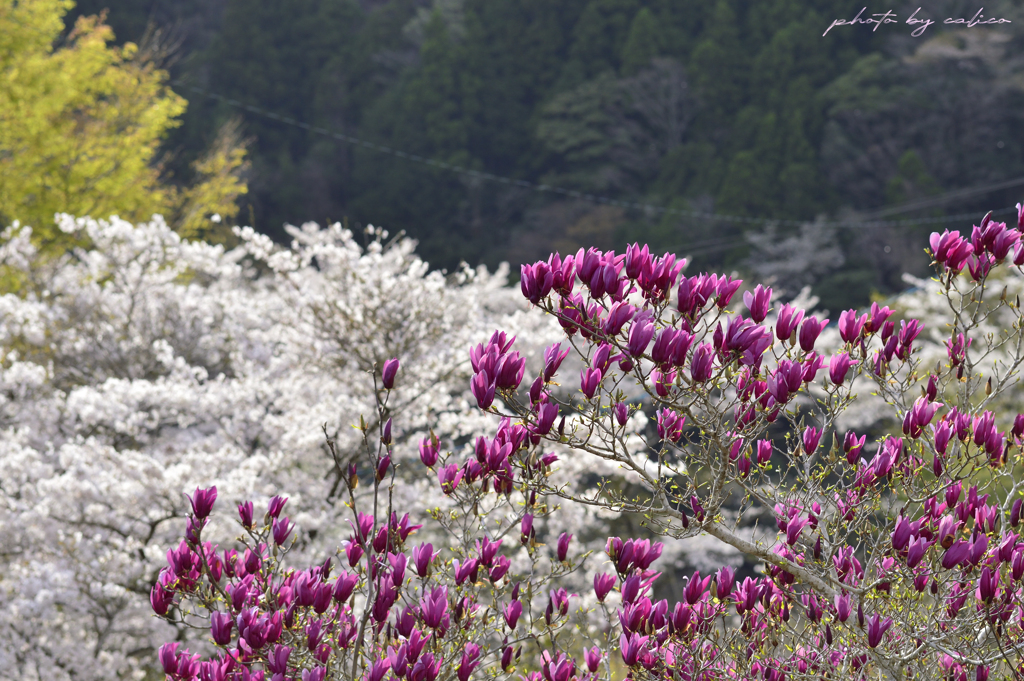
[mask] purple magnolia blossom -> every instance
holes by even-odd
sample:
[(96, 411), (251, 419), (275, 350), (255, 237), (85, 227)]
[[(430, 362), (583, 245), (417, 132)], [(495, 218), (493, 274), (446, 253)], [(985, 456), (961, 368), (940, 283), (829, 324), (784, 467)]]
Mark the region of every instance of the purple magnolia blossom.
[(477, 546), (479, 554), (479, 558), (482, 565), (490, 567), (503, 541), (504, 540), (491, 541), (485, 537), (477, 542)]
[(522, 603), (517, 600), (513, 600), (505, 606), (502, 612), (505, 623), (510, 630), (514, 630), (516, 627), (523, 610)]
[(657, 430), (659, 438), (673, 442), (677, 442), (681, 439), (686, 420), (686, 417), (680, 415), (672, 409), (664, 408), (658, 412), (657, 421)]
[(752, 292), (748, 291), (744, 293), (744, 303), (750, 311), (752, 319), (758, 323), (762, 322), (765, 318), (770, 308), (772, 293), (771, 287), (766, 289), (759, 284)]
[(342, 603), (346, 602), (352, 594), (359, 580), (358, 574), (352, 574), (343, 571), (336, 579), (332, 595), (335, 601)]
[[(913, 525), (902, 514), (897, 521), (892, 536), (892, 546), (899, 551), (906, 549), (908, 545), (914, 529)], [(921, 523), (917, 523), (918, 528)]]
[(666, 365), (672, 362), (673, 350), (678, 333), (686, 334), (686, 331), (678, 331), (670, 327), (665, 327), (657, 336), (650, 352), (652, 361), (660, 365)]
[(949, 269), (955, 271), (960, 271), (967, 260), (972, 254), (974, 250), (973, 246), (966, 240), (961, 238), (959, 231), (950, 232), (946, 230), (942, 234), (932, 233), (930, 240), (930, 249), (934, 260)]
[(655, 329), (652, 321), (645, 317), (637, 316), (633, 321), (630, 329), (627, 347), (627, 354), (633, 357), (639, 357), (643, 355), (654, 334)]
[(776, 335), (779, 340), (786, 341), (790, 339), (798, 327), (804, 316), (804, 311), (795, 309), (791, 304), (784, 304), (780, 310), (776, 324)]
[(814, 349), (814, 345), (822, 329), (828, 324), (829, 320), (819, 321), (816, 317), (808, 316), (804, 320), (800, 328), (798, 336), (798, 341), (801, 348), (806, 352), (810, 352)]
[(166, 615), (173, 601), (174, 595), (173, 591), (164, 588), (168, 582), (173, 580), (173, 574), (165, 568), (161, 572), (158, 581), (153, 587), (150, 594), (150, 604), (155, 613), (162, 616)]
[(625, 426), (628, 421), (629, 415), (629, 406), (622, 402), (619, 402), (614, 406), (613, 411), (617, 423), (621, 426)]
[(829, 378), (837, 386), (842, 385), (851, 366), (858, 363), (852, 360), (847, 352), (840, 352), (831, 357), (829, 367)]
[(496, 582), (506, 575), (511, 566), (510, 560), (505, 556), (499, 556), (495, 561), (489, 572), (489, 578), (492, 583)]
[(458, 486), (465, 472), (454, 463), (446, 466), (438, 470), (438, 477), (443, 492), (447, 495), (451, 495)]
[(559, 405), (553, 401), (539, 405), (536, 423), (531, 424), (531, 431), (537, 435), (546, 435), (551, 429), (559, 413)]
[(862, 451), (866, 441), (866, 435), (858, 437), (854, 431), (847, 431), (844, 441), (844, 451), (846, 455), (847, 462), (852, 465), (859, 457)]
[(777, 404), (785, 404), (800, 388), (803, 382), (803, 368), (800, 363), (782, 359), (775, 370), (770, 374), (766, 383), (767, 393), (776, 400)]
[(804, 451), (807, 455), (811, 455), (817, 450), (823, 430), (810, 427), (806, 427), (803, 433), (802, 442)]
[(786, 543), (790, 546), (794, 545), (805, 527), (810, 524), (811, 520), (804, 518), (795, 518), (790, 520), (786, 524)]
[(979, 599), (983, 602), (991, 602), (995, 597), (998, 591), (1000, 584), (1000, 573), (998, 569), (993, 570), (987, 566), (982, 569), (979, 580), (978, 593)]
[(515, 651), (511, 646), (507, 646), (503, 649), (500, 662), (501, 670), (508, 673), (515, 657)]
[(563, 532), (559, 537), (557, 544), (557, 558), (559, 562), (566, 562), (568, 549), (573, 535)]
[(639, 279), (643, 273), (650, 271), (652, 264), (652, 259), (646, 244), (641, 247), (638, 243), (634, 243), (627, 248), (624, 260), (624, 267), (627, 277), (634, 280)]
[(521, 276), (520, 283), (523, 296), (536, 305), (551, 292), (554, 280), (554, 274), (549, 263), (539, 261), (532, 265), (522, 264), (521, 269)]
[(841, 622), (845, 623), (851, 614), (851, 600), (849, 594), (845, 593), (835, 595), (834, 601), (837, 619)]
[(707, 590), (712, 578), (711, 574), (702, 579), (699, 571), (696, 571), (688, 580), (683, 592), (684, 598), (690, 606), (700, 601), (703, 595)]
[(691, 359), (691, 378), (696, 382), (706, 382), (712, 377), (714, 370), (714, 349), (712, 345), (707, 343), (703, 343), (696, 348)]
[[(624, 581), (621, 588), (621, 597), (624, 604), (633, 604), (641, 594), (644, 581), (642, 575), (638, 572), (634, 572), (627, 577)], [(642, 592), (646, 592), (645, 588)]]
[(205, 520), (211, 512), (217, 497), (217, 490), (216, 485), (206, 489), (197, 488), (192, 496), (186, 495), (190, 501), (194, 517), (200, 521)]
[(242, 503), (239, 503), (237, 508), (242, 525), (247, 529), (251, 529), (253, 526), (253, 519), (254, 507), (252, 501), (246, 501)]
[(569, 598), (575, 598), (575, 594), (571, 594), (564, 589), (555, 589), (549, 592), (548, 607), (548, 615), (552, 614), (556, 612), (560, 615), (564, 616), (569, 609)]
[(287, 664), (292, 651), (291, 647), (285, 645), (277, 644), (267, 658), (267, 669), (273, 674), (278, 674), (283, 675), (287, 673)]
[(457, 674), (459, 681), (469, 681), (470, 676), (476, 667), (480, 664), (481, 658), (481, 648), (477, 645), (468, 641), (465, 645), (459, 668)]
[(953, 435), (953, 429), (947, 421), (940, 421), (934, 428), (934, 440), (936, 449), (938, 453), (943, 455), (947, 453), (949, 442)]
[(877, 613), (872, 615), (868, 622), (868, 646), (875, 649), (881, 642), (884, 635), (893, 624), (893, 620), (890, 618), (881, 619)]
[(594, 587), (596, 596), (599, 602), (603, 602), (605, 598), (614, 587), (617, 581), (615, 576), (607, 573), (599, 573), (594, 576)]
[(273, 521), (272, 530), (274, 542), (279, 546), (283, 545), (286, 542), (294, 527), (287, 517), (280, 519), (276, 519)]
[(602, 380), (603, 376), (601, 370), (596, 368), (586, 368), (581, 371), (581, 380), (580, 389), (588, 399), (593, 399)]
[(632, 667), (636, 665), (648, 639), (648, 636), (640, 636), (639, 633), (633, 633), (623, 632), (620, 637), (620, 650), (624, 662), (627, 667)]
[(746, 454), (736, 461), (737, 471), (742, 478), (746, 478), (748, 476), (752, 466), (751, 460)]
[[(755, 323), (751, 320), (740, 317), (733, 317), (729, 321), (724, 332), (719, 324), (713, 336), (714, 345), (723, 358), (732, 357), (739, 357), (741, 365), (753, 366), (758, 364), (762, 355), (771, 345), (771, 331)], [(687, 348), (694, 338), (691, 334), (687, 334), (686, 340)]]
[(710, 281), (714, 284), (714, 290), (716, 297), (716, 306), (720, 309), (725, 309), (730, 303), (732, 298), (743, 282), (742, 280), (732, 280), (729, 276), (725, 275), (718, 277), (717, 281), (712, 278), (716, 275), (711, 275)]
[(382, 370), (382, 385), (387, 390), (393, 389), (395, 380), (400, 364), (399, 360), (395, 357), (384, 362)]
[(850, 309), (840, 314), (838, 325), (842, 340), (847, 343), (852, 343), (857, 340), (860, 336), (868, 319), (868, 314), (865, 313), (858, 317), (856, 310)]
[(435, 681), (440, 673), (443, 658), (439, 656), (435, 657), (432, 653), (423, 653), (409, 671), (406, 678), (410, 681)]
[(493, 403), (495, 394), (496, 386), (489, 376), (486, 372), (481, 372), (474, 375), (471, 381), (470, 387), (473, 395), (477, 400), (478, 407), (481, 409), (488, 409)]
[(822, 356), (816, 353), (812, 353), (802, 361), (802, 378), (803, 382), (813, 382), (816, 378), (817, 373), (822, 367), (824, 360)]
[(898, 337), (898, 348), (895, 355), (902, 360), (907, 360), (912, 350), (913, 343), (923, 329), (923, 326), (919, 320), (912, 319), (908, 321), (904, 320), (900, 322), (900, 331)]
[(1014, 550), (1011, 560), (1011, 570), (1014, 581), (1019, 581), (1024, 575), (1024, 549), (1018, 548)]
[(420, 441), (419, 448), (419, 453), (421, 461), (428, 467), (432, 467), (437, 463), (440, 446), (437, 438), (432, 433), (431, 436)]
[(453, 562), (455, 581), (456, 585), (461, 586), (468, 579), (471, 584), (477, 581), (476, 577), (479, 569), (479, 560), (472, 558), (461, 563), (457, 558)]
[(943, 568), (950, 569), (967, 562), (970, 556), (971, 550), (971, 545), (966, 541), (962, 540), (958, 540), (948, 547), (943, 557), (942, 564)]
[[(633, 317), (637, 310), (631, 305), (625, 302), (618, 302), (613, 305), (610, 310), (608, 316), (604, 321), (602, 330), (606, 336), (613, 337), (618, 335), (624, 327)], [(545, 379), (549, 380), (547, 374), (547, 370), (545, 367)]]
[(523, 517), (521, 523), (521, 542), (525, 545), (534, 537), (534, 529), (533, 525), (534, 517), (532, 513), (526, 513)]
[(718, 599), (723, 601), (731, 595), (735, 581), (735, 571), (732, 566), (726, 565), (719, 569), (715, 576), (716, 592), (715, 594)]
[(882, 331), (885, 327), (889, 318), (894, 312), (888, 306), (880, 307), (877, 302), (872, 302), (870, 310), (870, 316), (864, 327), (865, 333), (872, 333)]
[(287, 497), (275, 496), (268, 502), (268, 515), (272, 518), (278, 518), (288, 500)]
[(423, 597), (420, 602), (420, 612), (425, 625), (431, 629), (435, 629), (439, 628), (448, 609), (447, 591), (447, 587), (436, 587), (430, 594)]
[(408, 645), (404, 644), (396, 648), (390, 645), (387, 650), (387, 659), (390, 664), (390, 668), (396, 677), (400, 678), (404, 677), (408, 670)]
[[(391, 455), (384, 455), (379, 460), (376, 468), (375, 475), (377, 481), (381, 481), (385, 479), (391, 463)], [(384, 441), (385, 446), (390, 444), (390, 435), (389, 431), (387, 441)]]
[[(391, 667), (390, 659), (385, 658), (375, 660), (371, 666), (365, 678), (368, 681), (383, 681)], [(303, 681), (307, 681), (305, 678)]]
[(904, 434), (908, 435), (913, 439), (919, 438), (922, 433), (931, 421), (937, 410), (944, 404), (936, 402), (930, 402), (927, 397), (921, 397), (914, 404), (905, 416), (903, 427)]

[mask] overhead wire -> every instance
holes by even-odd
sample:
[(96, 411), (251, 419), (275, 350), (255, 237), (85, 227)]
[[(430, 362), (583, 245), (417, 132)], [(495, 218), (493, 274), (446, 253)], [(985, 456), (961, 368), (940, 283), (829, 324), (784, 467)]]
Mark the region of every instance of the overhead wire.
[[(899, 220), (895, 221), (857, 223), (863, 226), (910, 226), (922, 224), (936, 224), (958, 222), (966, 220), (979, 220), (978, 212), (973, 212), (941, 217)], [(702, 255), (728, 249), (737, 245), (736, 239), (721, 239), (710, 242), (698, 242), (694, 244), (695, 248), (686, 248), (687, 255)], [(1002, 209), (991, 211), (994, 217), (1011, 214), (1016, 215), (1017, 207), (1007, 207)], [(844, 226), (839, 224), (818, 223), (827, 226)], [(815, 224), (809, 221), (803, 224)]]
[[(953, 191), (937, 196), (841, 220), (821, 221), (752, 217), (698, 211), (616, 199), (551, 185), (498, 175), (426, 157), (304, 122), (176, 79), (171, 84), (287, 126), (295, 127), (345, 143), (457, 174), (545, 193), (553, 193), (593, 203), (635, 209), (650, 213), (655, 213), (737, 224), (796, 226), (812, 224), (828, 227), (894, 227), (951, 222), (978, 217), (973, 213), (939, 217), (893, 220), (878, 220), (882, 217), (939, 205), (955, 200), (1024, 184), (1024, 177), (976, 187)], [(736, 245), (734, 239), (713, 239), (690, 244), (693, 254), (711, 252)], [(992, 213), (998, 215), (1016, 210), (1010, 207)]]

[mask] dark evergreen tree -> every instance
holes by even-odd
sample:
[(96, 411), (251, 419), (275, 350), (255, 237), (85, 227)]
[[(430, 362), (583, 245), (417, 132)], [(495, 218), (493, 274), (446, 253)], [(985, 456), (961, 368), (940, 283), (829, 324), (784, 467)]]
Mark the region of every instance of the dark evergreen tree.
[(639, 10), (633, 20), (622, 51), (621, 61), (623, 74), (630, 75), (650, 65), (652, 59), (662, 53), (663, 47), (663, 36), (653, 12), (649, 8), (645, 7)]

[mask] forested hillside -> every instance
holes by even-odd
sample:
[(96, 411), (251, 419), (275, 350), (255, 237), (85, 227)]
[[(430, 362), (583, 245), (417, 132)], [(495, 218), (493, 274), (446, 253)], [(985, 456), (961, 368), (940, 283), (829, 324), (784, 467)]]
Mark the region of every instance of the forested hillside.
[[(934, 2), (922, 15), (939, 21), (915, 39), (908, 26), (841, 26), (821, 35), (835, 18), (853, 18), (863, 5), (849, 0), (297, 0), (288, 3), (236, 0), (201, 2), (82, 0), (75, 13), (104, 11), (119, 39), (156, 43), (190, 107), (165, 145), (178, 181), (188, 182), (190, 163), (208, 146), (225, 120), (238, 116), (251, 140), (251, 176), (239, 219), (278, 239), (284, 222), (338, 220), (404, 230), (420, 241), (419, 251), (433, 264), (519, 262), (584, 245), (619, 249), (634, 239), (694, 256), (695, 266), (752, 268), (790, 291), (812, 283), (826, 306), (863, 303), (871, 294), (899, 290), (903, 271), (919, 269), (920, 238), (936, 225), (848, 227), (777, 225), (783, 249), (755, 236), (773, 228), (762, 223), (732, 223), (603, 204), (459, 173), (348, 143), (261, 116), (189, 89), (200, 88), (304, 123), (468, 169), (615, 199), (683, 210), (805, 221), (863, 214), (966, 188), (994, 184), (1024, 175), (1020, 130), (1024, 82), (1021, 2), (986, 4), (986, 14), (1013, 20), (996, 28), (942, 28), (943, 17), (971, 16), (977, 9), (962, 2)], [(892, 215), (892, 219), (933, 217), (1014, 204), (1020, 185)], [(903, 21), (917, 5), (892, 8)]]

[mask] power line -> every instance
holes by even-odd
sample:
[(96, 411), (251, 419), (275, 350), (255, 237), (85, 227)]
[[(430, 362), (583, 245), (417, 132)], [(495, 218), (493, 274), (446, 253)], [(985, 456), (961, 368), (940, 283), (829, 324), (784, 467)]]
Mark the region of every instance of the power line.
[[(977, 219), (979, 215), (975, 212), (935, 218), (908, 219), (884, 222), (856, 223), (856, 226), (911, 226), (919, 224), (926, 224), (949, 223)], [(737, 239), (721, 239), (691, 243), (697, 248), (685, 248), (686, 254), (691, 256), (717, 252), (737, 245)], [(994, 217), (1011, 214), (1016, 216), (1017, 212), (1016, 207), (1008, 207), (991, 212)], [(843, 226), (855, 226), (851, 223), (820, 223), (826, 226), (838, 227)]]
[[(814, 221), (739, 216), (665, 207), (651, 204), (619, 200), (555, 186), (502, 176), (457, 165), (400, 150), (294, 119), (181, 81), (172, 81), (171, 84), (282, 124), (294, 127), (377, 152), (474, 178), (491, 181), (541, 192), (554, 193), (594, 203), (636, 209), (643, 211), (738, 224), (800, 226)], [(975, 217), (974, 213), (938, 218), (926, 218), (883, 221), (876, 218), (936, 205), (967, 196), (977, 195), (1024, 184), (1024, 177), (999, 183), (949, 192), (939, 196), (886, 209), (855, 218), (841, 221), (824, 221), (816, 224), (834, 227), (903, 226), (949, 222)], [(698, 243), (707, 245), (696, 251), (717, 250), (728, 242), (712, 240)], [(993, 214), (1001, 214), (1015, 209), (1007, 208)]]
[(937, 196), (873, 212), (861, 217), (869, 219), (907, 212), (914, 210), (941, 205), (957, 199), (983, 194), (1017, 186), (1024, 185), (1024, 177), (1021, 177), (992, 184), (971, 188), (953, 191)]

